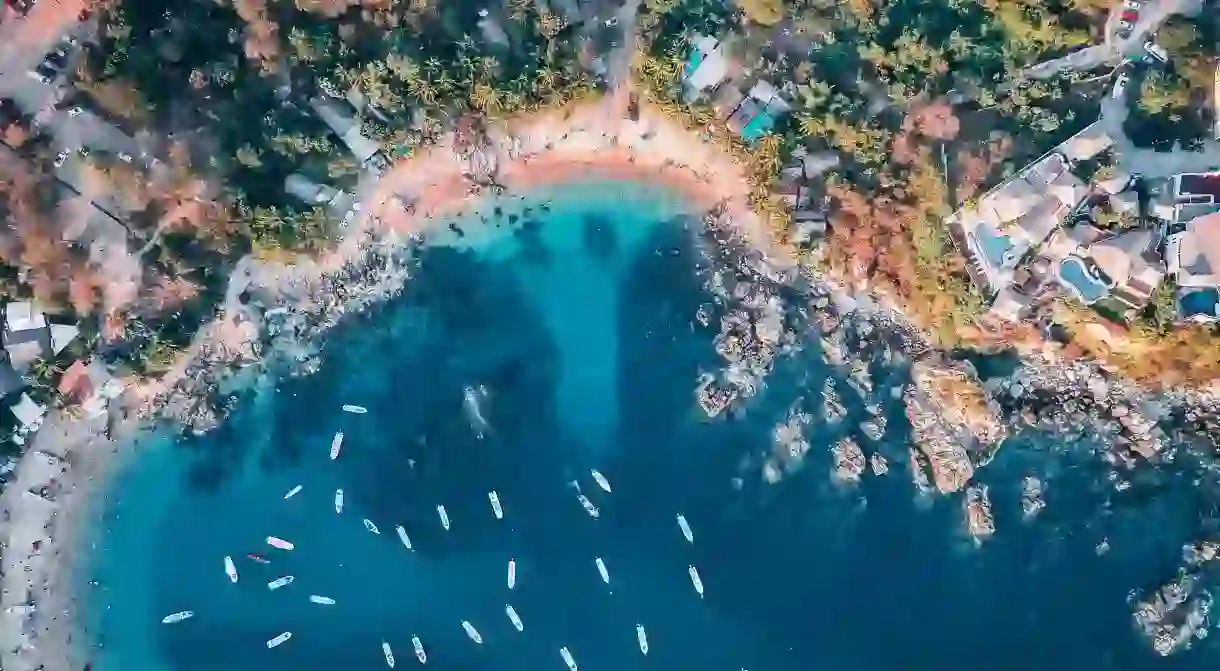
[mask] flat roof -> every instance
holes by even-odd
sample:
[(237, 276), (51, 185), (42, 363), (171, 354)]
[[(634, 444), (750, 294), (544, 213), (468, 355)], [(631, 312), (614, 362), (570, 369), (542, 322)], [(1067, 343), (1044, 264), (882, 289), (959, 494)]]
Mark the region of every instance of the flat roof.
[(1192, 196), (1209, 196), (1215, 199), (1220, 199), (1220, 173), (1186, 173), (1178, 176), (1175, 192), (1175, 198), (1186, 198)]

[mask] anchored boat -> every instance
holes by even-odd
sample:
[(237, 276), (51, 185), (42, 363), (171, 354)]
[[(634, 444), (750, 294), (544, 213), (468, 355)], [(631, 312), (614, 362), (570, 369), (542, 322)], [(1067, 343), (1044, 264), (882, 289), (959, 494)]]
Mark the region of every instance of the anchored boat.
[(273, 591), (292, 583), (295, 578), (291, 575), (287, 575), (276, 579), (268, 583), (268, 589)]
[(603, 474), (595, 469), (591, 469), (591, 474), (596, 483), (607, 493), (611, 493), (612, 491), (610, 484)]
[(560, 649), (560, 654), (570, 671), (577, 671), (577, 666), (572, 655), (566, 646), (565, 646)]
[(506, 604), (506, 613), (514, 627), (519, 631), (523, 631), (523, 624), (518, 614), (511, 604)]
[(344, 404), (342, 407), (343, 411), (354, 414), (365, 414), (368, 412), (367, 408), (358, 405), (348, 404)]
[(704, 587), (697, 570), (692, 564), (687, 568), (692, 582), (697, 592), (701, 598), (704, 596)]
[(363, 523), (367, 530), (375, 534), (380, 535), (380, 531), (373, 522), (366, 518), (363, 518)]
[(335, 605), (335, 600), (329, 597), (317, 595), (310, 595), (309, 598), (310, 601), (316, 604), (327, 605)]
[(274, 648), (280, 645), (290, 639), (292, 635), (290, 631), (286, 631), (269, 640), (266, 643), (267, 648)]
[(303, 490), (303, 486), (298, 484), (292, 488), (282, 497), (286, 500), (291, 498)]
[(444, 529), (447, 531), (450, 529), (450, 520), (444, 505), (438, 505), (437, 508), (439, 518)]
[(233, 583), (237, 583), (239, 578), (233, 559), (229, 556), (225, 556), (223, 562), (225, 571), (229, 579)]
[(677, 520), (678, 524), (683, 534), (687, 541), (693, 544), (693, 533), (686, 519), (682, 514), (677, 514)]
[(469, 621), (463, 620), (462, 622), (462, 626), (469, 638), (477, 644), (483, 644), (483, 639), (479, 633)]
[(493, 513), (497, 519), (503, 519), (503, 512), (497, 492), (493, 490), (488, 493), (489, 500), (493, 509)]
[(642, 654), (647, 655), (649, 648), (646, 633), (643, 625), (637, 623), (636, 628), (638, 644)]
[(267, 544), (278, 549), (289, 551), (294, 549), (294, 544), (288, 541), (277, 538), (269, 535), (266, 539)]
[(405, 529), (402, 525), (397, 525), (395, 529), (398, 536), (403, 545), (409, 550), (413, 550), (412, 543)]
[(395, 660), (390, 645), (384, 641), (381, 644), (382, 650), (388, 667), (394, 668), (395, 664)]
[(601, 577), (606, 584), (609, 584), (610, 580), (609, 574), (604, 562), (600, 557), (595, 557), (595, 563)]
[(193, 617), (194, 613), (190, 610), (185, 610), (165, 616), (162, 620), (162, 624), (174, 624)]
[(342, 445), (344, 439), (344, 435), (342, 431), (338, 431), (334, 436), (331, 444), (329, 456), (331, 460), (335, 460), (339, 455)]
[(413, 636), (412, 641), (415, 654), (421, 664), (426, 664), (427, 660), (427, 656), (421, 641), (418, 636)]

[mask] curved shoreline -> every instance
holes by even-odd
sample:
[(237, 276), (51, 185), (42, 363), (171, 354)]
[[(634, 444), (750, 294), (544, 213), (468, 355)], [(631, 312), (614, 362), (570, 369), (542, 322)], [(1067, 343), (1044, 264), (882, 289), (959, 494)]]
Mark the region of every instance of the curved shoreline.
[[(4, 591), (0, 616), (0, 668), (12, 670), (78, 671), (88, 659), (69, 615), (82, 617), (74, 601), (71, 572), (81, 560), (73, 555), (86, 535), (80, 527), (93, 519), (87, 507), (136, 451), (134, 438), (150, 417), (190, 398), (198, 374), (228, 363), (258, 360), (257, 341), (261, 316), (235, 299), (248, 289), (294, 311), (329, 314), (323, 330), (350, 309), (327, 294), (326, 280), (360, 265), (371, 248), (424, 232), (434, 223), (488, 197), (490, 191), (470, 179), (477, 161), (495, 160), (498, 184), (511, 191), (530, 190), (569, 182), (607, 179), (659, 183), (704, 208), (722, 204), (749, 243), (776, 264), (789, 265), (793, 259), (781, 250), (750, 209), (747, 175), (731, 156), (657, 111), (644, 107), (638, 121), (628, 120), (621, 98), (607, 98), (539, 112), (489, 129), (482, 151), (463, 154), (454, 147), (454, 137), (399, 162), (361, 193), (362, 210), (333, 251), (289, 265), (270, 264), (247, 258), (234, 270), (225, 304), (216, 320), (203, 328), (175, 366), (160, 379), (137, 385), (127, 398), (123, 421), (109, 432), (103, 422), (75, 422), (67, 413), (55, 411), (28, 447), (17, 468), (17, 477), (0, 498), (5, 512), (2, 555)], [(43, 452), (65, 459), (58, 479), (62, 491), (52, 502), (27, 494)], [(401, 272), (389, 272), (375, 278), (365, 296), (356, 298), (357, 307), (392, 295), (406, 278)], [(25, 602), (28, 584), (38, 607), (29, 620), (7, 608)], [(415, 210), (408, 215), (395, 195), (412, 198)]]

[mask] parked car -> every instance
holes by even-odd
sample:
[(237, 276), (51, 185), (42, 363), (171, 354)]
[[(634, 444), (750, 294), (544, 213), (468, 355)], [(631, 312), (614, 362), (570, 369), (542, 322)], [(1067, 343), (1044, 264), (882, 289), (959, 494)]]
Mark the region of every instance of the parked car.
[(1142, 7), (1143, 3), (1139, 0), (1125, 0), (1123, 5), (1126, 9), (1138, 12)]
[(118, 152), (116, 155), (119, 160), (129, 163), (133, 162), (133, 157), (129, 154), (122, 152)]
[(1144, 43), (1143, 47), (1149, 56), (1164, 64), (1169, 62), (1169, 54), (1164, 48), (1150, 40)]
[(30, 76), (45, 84), (50, 84), (53, 80), (57, 78), (60, 73), (55, 69), (44, 62), (38, 65), (35, 69), (29, 72)]
[(1129, 76), (1126, 71), (1122, 71), (1117, 76), (1114, 82), (1111, 94), (1111, 97), (1115, 100), (1122, 101), (1126, 88), (1129, 82)]
[(70, 152), (66, 150), (61, 150), (56, 156), (53, 165), (57, 168), (63, 166), (66, 161), (68, 157)]
[(1125, 21), (1120, 21), (1117, 33), (1118, 37), (1122, 39), (1129, 38), (1132, 34), (1134, 26), (1131, 22)]
[(78, 106), (74, 106), (69, 111), (69, 116), (75, 117), (83, 113), (84, 110)]

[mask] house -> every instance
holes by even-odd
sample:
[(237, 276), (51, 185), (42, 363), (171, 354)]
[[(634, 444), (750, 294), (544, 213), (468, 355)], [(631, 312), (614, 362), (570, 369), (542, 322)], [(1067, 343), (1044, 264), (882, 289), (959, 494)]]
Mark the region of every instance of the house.
[(354, 110), (345, 99), (337, 99), (326, 95), (314, 97), (310, 101), (310, 106), (344, 143), (355, 158), (363, 163), (371, 159), (380, 149), (380, 145), (375, 141), (362, 135), (360, 120), (354, 116)]
[(706, 92), (713, 91), (729, 78), (730, 63), (725, 52), (725, 45), (714, 37), (700, 36), (695, 39), (683, 71), (684, 95), (687, 102), (691, 102)]
[(1220, 213), (1214, 213), (1193, 219), (1169, 235), (1166, 241), (1165, 257), (1168, 273), (1175, 275), (1177, 286), (1184, 288), (1209, 288), (1220, 287)]
[[(741, 130), (736, 130), (746, 142), (753, 142), (770, 131), (778, 120), (791, 111), (791, 107), (772, 84), (765, 80), (759, 80), (750, 89), (746, 100), (754, 103), (749, 114), (741, 117)], [(741, 107), (746, 107), (745, 102)]]
[(1109, 296), (1131, 310), (1140, 310), (1148, 304), (1154, 292), (1166, 275), (1166, 266), (1156, 250), (1159, 242), (1159, 233), (1150, 229), (1136, 229), (1123, 232), (1096, 242), (1088, 247), (1087, 253), (1097, 267), (1109, 280), (1110, 287)]
[(1091, 159), (1114, 146), (1116, 140), (1106, 132), (1104, 122), (1100, 119), (1061, 143), (1056, 147), (1055, 151), (1073, 162), (1078, 162)]
[(827, 228), (827, 219), (824, 212), (813, 209), (802, 209), (793, 213), (791, 239), (792, 243), (803, 248), (809, 248), (816, 240), (825, 236)]
[(105, 413), (109, 400), (120, 395), (123, 390), (122, 384), (111, 376), (99, 359), (95, 360), (87, 365), (81, 361), (77, 361), (65, 371), (61, 378), (58, 390), (68, 404), (80, 406), (89, 417), (96, 417)]
[(286, 178), (284, 187), (286, 192), (311, 205), (323, 205), (328, 204), (337, 198), (340, 194), (339, 190), (327, 185), (316, 183), (299, 173), (294, 172)]
[(23, 444), (25, 435), (35, 431), (40, 427), (46, 414), (46, 407), (37, 403), (26, 393), (22, 393), (18, 402), (10, 407), (10, 411), (16, 418), (20, 426), (13, 439), (17, 444)]
[(50, 323), (43, 312), (37, 309), (31, 301), (12, 301), (5, 306), (3, 336), (3, 345), (8, 355), (10, 364), (16, 371), (24, 373), (35, 360), (58, 354), (78, 335), (79, 330), (76, 326)]

